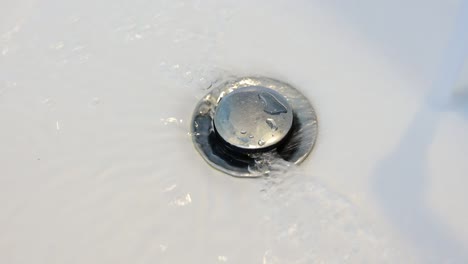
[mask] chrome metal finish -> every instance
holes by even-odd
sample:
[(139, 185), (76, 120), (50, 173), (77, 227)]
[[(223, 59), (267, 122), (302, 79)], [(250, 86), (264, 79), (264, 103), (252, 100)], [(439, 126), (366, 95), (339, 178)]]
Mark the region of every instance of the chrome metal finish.
[(292, 109), (286, 99), (279, 93), (271, 89), (258, 86), (251, 86), (237, 89), (223, 97), (216, 109), (214, 116), (214, 124), (216, 132), (229, 144), (238, 148), (252, 150), (257, 150), (271, 147), (279, 143), (288, 134), (293, 122), (293, 114)]
[(273, 79), (260, 77), (246, 77), (238, 79), (229, 80), (211, 89), (209, 93), (198, 103), (193, 116), (191, 131), (195, 147), (201, 155), (210, 165), (219, 170), (236, 177), (256, 177), (268, 174), (276, 162), (283, 161), (295, 164), (301, 163), (312, 150), (316, 140), (318, 128), (316, 114), (311, 104), (299, 91), (287, 84)]

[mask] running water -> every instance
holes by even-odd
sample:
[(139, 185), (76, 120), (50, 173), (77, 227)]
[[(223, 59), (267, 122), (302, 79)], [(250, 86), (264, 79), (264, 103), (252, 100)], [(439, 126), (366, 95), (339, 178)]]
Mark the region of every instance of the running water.
[[(4, 2), (0, 11), (0, 116), (0, 263), (34, 263), (289, 263), (430, 263), (446, 257), (437, 250), (419, 251), (419, 245), (412, 240), (415, 228), (401, 229), (401, 217), (383, 214), (385, 205), (376, 200), (370, 183), (376, 166), (395, 149), (420, 107), (424, 83), (412, 76), (432, 76), (423, 66), (436, 66), (433, 62), (442, 52), (435, 43), (443, 42), (459, 7), (449, 1), (399, 2), (391, 1), (360, 1), (360, 6), (342, 1), (214, 1), (131, 1), (119, 0), (87, 1), (39, 1), (17, 0)], [(297, 168), (272, 157), (269, 177), (247, 180), (230, 177), (208, 167), (192, 146), (189, 126), (194, 105), (213, 87), (232, 76), (259, 75), (281, 79), (298, 88), (315, 106), (321, 128), (316, 147), (307, 161)], [(462, 245), (467, 245), (466, 170), (466, 120), (453, 113), (441, 114), (426, 154), (427, 162), (417, 164), (430, 172), (417, 190), (419, 194), (409, 205), (423, 205), (443, 228), (437, 231), (448, 241), (452, 232)], [(419, 179), (412, 181), (414, 156), (403, 155), (408, 163), (390, 178), (397, 195), (402, 191), (410, 198)], [(383, 169), (388, 175), (403, 156), (395, 155)], [(404, 150), (413, 150), (418, 138), (426, 139), (421, 132), (406, 142)], [(247, 130), (245, 135), (254, 142), (260, 141)], [(281, 105), (275, 105), (269, 112), (281, 111)], [(427, 229), (424, 237), (431, 237), (433, 230)], [(255, 170), (267, 167), (259, 161)], [(210, 111), (210, 106), (199, 110)]]

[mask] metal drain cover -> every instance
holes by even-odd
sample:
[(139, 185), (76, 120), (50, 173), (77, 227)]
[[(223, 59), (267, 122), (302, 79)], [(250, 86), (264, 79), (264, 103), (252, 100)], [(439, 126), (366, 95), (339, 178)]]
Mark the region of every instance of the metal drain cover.
[(243, 149), (256, 150), (270, 147), (279, 143), (288, 133), (292, 126), (293, 120), (293, 113), (287, 99), (272, 89), (256, 86), (239, 88), (223, 97), (216, 109), (214, 116), (214, 124), (215, 130), (220, 136), (225, 141), (231, 145)]
[(302, 162), (312, 150), (317, 136), (317, 117), (311, 104), (298, 90), (287, 84), (273, 79), (261, 77), (246, 77), (225, 82), (213, 88), (198, 104), (194, 112), (191, 130), (195, 147), (204, 159), (215, 168), (236, 177), (256, 177), (268, 174), (271, 170), (271, 166), (277, 161), (285, 161), (296, 164)]

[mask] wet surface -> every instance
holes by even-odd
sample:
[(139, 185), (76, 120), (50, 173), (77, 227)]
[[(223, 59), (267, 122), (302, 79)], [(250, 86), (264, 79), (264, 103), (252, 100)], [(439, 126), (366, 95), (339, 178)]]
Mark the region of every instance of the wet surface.
[(258, 149), (271, 147), (281, 142), (289, 132), (293, 124), (293, 110), (284, 97), (273, 90), (267, 88), (255, 87), (244, 87), (236, 90), (224, 96), (217, 106), (214, 116), (214, 125), (215, 129), (226, 142), (238, 148), (253, 149)]
[(243, 77), (241, 78), (227, 79), (211, 89), (200, 101), (195, 108), (191, 128), (191, 133), (195, 148), (208, 164), (221, 171), (236, 177), (258, 177), (268, 175), (271, 171), (271, 167), (278, 162), (287, 162), (297, 165), (304, 161), (314, 147), (318, 132), (317, 116), (314, 109), (308, 100), (298, 90), (286, 83), (266, 77)]
[[(431, 80), (435, 76), (459, 7), (459, 1), (361, 1), (360, 5), (333, 1), (125, 1), (52, 1), (19, 0), (3, 2), (0, 11), (0, 249), (0, 262), (11, 264), (36, 263), (265, 263), (465, 263), (468, 241), (466, 191), (468, 128), (464, 101), (452, 107), (434, 107), (426, 100)], [(283, 162), (273, 165), (270, 177), (247, 179), (228, 177), (206, 165), (193, 147), (190, 132), (192, 110), (197, 102), (222, 80), (248, 74), (272, 76), (298, 87), (317, 109), (321, 133), (313, 153), (299, 168)], [(289, 149), (283, 149), (284, 159), (295, 154)], [(209, 106), (198, 109), (204, 114)]]

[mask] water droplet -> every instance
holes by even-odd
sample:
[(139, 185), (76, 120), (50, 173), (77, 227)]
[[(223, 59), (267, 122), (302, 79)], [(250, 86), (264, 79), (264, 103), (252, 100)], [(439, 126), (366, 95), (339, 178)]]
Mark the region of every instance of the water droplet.
[(51, 49), (55, 49), (58, 50), (63, 48), (64, 47), (64, 43), (63, 42), (59, 42), (53, 45), (51, 45)]
[(242, 134), (246, 134), (248, 132), (244, 130), (241, 130), (240, 133)]
[(258, 142), (259, 147), (260, 146), (263, 146), (266, 142), (264, 140), (260, 139)]
[(164, 192), (170, 192), (174, 190), (177, 186), (178, 185), (174, 184), (164, 189)]
[(199, 113), (202, 115), (205, 115), (209, 113), (210, 111), (210, 107), (206, 104), (202, 104), (204, 105), (201, 105), (199, 109)]
[(172, 205), (179, 206), (177, 207), (182, 207), (187, 205), (191, 203), (192, 203), (192, 199), (189, 193), (187, 193), (184, 197), (180, 197), (176, 199), (172, 202)]
[(73, 52), (77, 52), (82, 50), (86, 47), (82, 46), (75, 46), (72, 50)]
[(165, 119), (163, 118), (159, 119), (165, 124), (163, 125), (174, 124), (178, 125), (180, 124), (184, 121), (182, 120), (178, 120), (178, 119), (174, 117), (170, 117)]
[(275, 121), (271, 118), (267, 118), (266, 121), (266, 122), (271, 129), (272, 131), (276, 131), (278, 130), (278, 126), (277, 126)]
[(53, 106), (54, 106), (55, 102), (51, 99), (49, 98), (45, 98), (47, 99), (42, 100), (42, 103), (50, 107)]
[(218, 256), (218, 261), (223, 262), (227, 262), (228, 258), (225, 256)]
[(253, 135), (249, 135), (249, 139), (250, 137), (251, 139), (255, 137)]
[(275, 115), (282, 113), (287, 113), (287, 108), (272, 94), (267, 92), (263, 92), (259, 94), (259, 98), (260, 98), (264, 106), (264, 110), (265, 112), (270, 114)]
[(89, 104), (91, 106), (96, 106), (100, 103), (100, 99), (96, 97), (94, 97)]
[(167, 250), (167, 246), (162, 244), (159, 245), (161, 251), (164, 252)]

